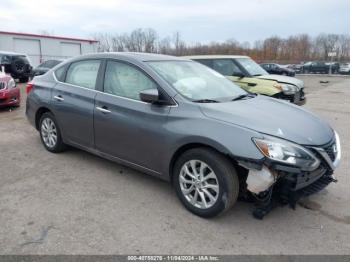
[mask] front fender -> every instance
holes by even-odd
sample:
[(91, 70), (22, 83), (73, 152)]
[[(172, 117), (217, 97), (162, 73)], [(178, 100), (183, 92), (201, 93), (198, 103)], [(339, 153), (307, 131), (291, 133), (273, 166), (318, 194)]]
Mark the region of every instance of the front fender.
[(281, 90), (274, 85), (278, 85), (277, 81), (269, 80), (265, 80), (256, 78), (248, 77), (240, 78), (229, 76), (227, 76), (228, 79), (232, 81), (238, 85), (242, 88), (252, 93), (255, 93), (270, 96), (277, 95), (275, 94), (281, 93)]
[(194, 118), (187, 116), (192, 113), (185, 110), (178, 110), (171, 110), (169, 120), (166, 128), (171, 135), (167, 142), (169, 150), (164, 159), (164, 164), (163, 169), (168, 171), (173, 159), (172, 159), (178, 150), (187, 145), (194, 144), (204, 145), (216, 149), (216, 150), (237, 160), (244, 159), (254, 162), (260, 162), (264, 157), (252, 141), (252, 137), (262, 137), (262, 135), (256, 131), (232, 124), (227, 123), (219, 120), (208, 118), (201, 114), (201, 115)]

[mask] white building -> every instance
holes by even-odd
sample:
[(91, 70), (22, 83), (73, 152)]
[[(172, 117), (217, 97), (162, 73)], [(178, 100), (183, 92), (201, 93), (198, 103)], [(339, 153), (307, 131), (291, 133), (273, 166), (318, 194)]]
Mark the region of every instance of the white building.
[(32, 66), (36, 67), (40, 63), (49, 59), (64, 59), (83, 54), (96, 52), (97, 45), (98, 41), (86, 39), (81, 39), (64, 37), (40, 35), (36, 34), (18, 33), (0, 31), (0, 51), (8, 51), (26, 54), (29, 56)]

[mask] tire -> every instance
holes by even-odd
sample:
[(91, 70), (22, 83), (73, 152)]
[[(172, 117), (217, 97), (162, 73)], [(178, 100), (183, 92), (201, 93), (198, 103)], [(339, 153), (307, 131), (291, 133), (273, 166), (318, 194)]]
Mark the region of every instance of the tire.
[[(214, 217), (228, 210), (236, 203), (239, 192), (239, 180), (235, 169), (231, 162), (223, 155), (213, 150), (205, 148), (197, 148), (184, 152), (176, 162), (173, 171), (173, 182), (177, 195), (184, 206), (191, 212), (201, 217), (207, 218)], [(199, 174), (202, 173), (206, 181), (201, 183), (202, 180), (191, 179), (195, 174)], [(212, 198), (209, 197), (208, 192), (209, 192)], [(194, 165), (195, 173), (192, 167)], [(191, 199), (194, 203), (190, 203)], [(214, 190), (215, 184), (217, 186)], [(188, 193), (185, 193), (186, 189)], [(194, 201), (195, 197), (197, 201)]]
[(14, 60), (11, 64), (11, 70), (13, 74), (17, 75), (21, 75), (25, 72), (26, 66), (26, 61), (25, 63), (24, 59), (18, 58)]
[[(41, 116), (39, 124), (39, 130), (40, 136), (42, 143), (44, 146), (48, 151), (53, 153), (57, 153), (61, 152), (65, 150), (67, 146), (63, 142), (60, 129), (54, 116), (51, 112), (46, 112)], [(50, 135), (44, 135), (50, 132), (51, 136), (51, 138), (54, 138), (53, 134), (55, 134), (56, 139), (51, 140), (49, 137)]]

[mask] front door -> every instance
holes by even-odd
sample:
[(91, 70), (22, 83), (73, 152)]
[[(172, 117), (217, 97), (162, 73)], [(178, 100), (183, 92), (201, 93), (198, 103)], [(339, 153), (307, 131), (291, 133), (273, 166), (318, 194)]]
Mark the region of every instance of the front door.
[(96, 149), (122, 160), (159, 172), (161, 165), (158, 160), (160, 155), (164, 154), (164, 149), (163, 142), (166, 137), (166, 125), (170, 107), (164, 106), (154, 105), (140, 101), (139, 95), (140, 91), (148, 89), (158, 88), (157, 84), (138, 67), (119, 61), (112, 60), (107, 62), (104, 83), (104, 93), (98, 93), (95, 99), (94, 119), (95, 139)]

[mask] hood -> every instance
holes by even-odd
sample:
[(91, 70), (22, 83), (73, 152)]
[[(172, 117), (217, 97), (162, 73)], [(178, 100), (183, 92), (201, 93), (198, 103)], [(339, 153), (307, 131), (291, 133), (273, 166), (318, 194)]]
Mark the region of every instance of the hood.
[(263, 96), (257, 96), (254, 98), (229, 102), (199, 104), (204, 115), (208, 117), (254, 130), (258, 132), (270, 135), (291, 141), (303, 145), (311, 145), (315, 146), (327, 144), (333, 138), (334, 134), (332, 128), (325, 122), (310, 112), (298, 106), (296, 106), (284, 101)]
[(281, 75), (268, 74), (268, 75), (257, 76), (257, 78), (270, 80), (274, 80), (279, 82), (282, 83), (291, 84), (296, 86), (300, 88), (302, 88), (304, 87), (304, 83), (302, 80), (292, 77), (285, 76)]

